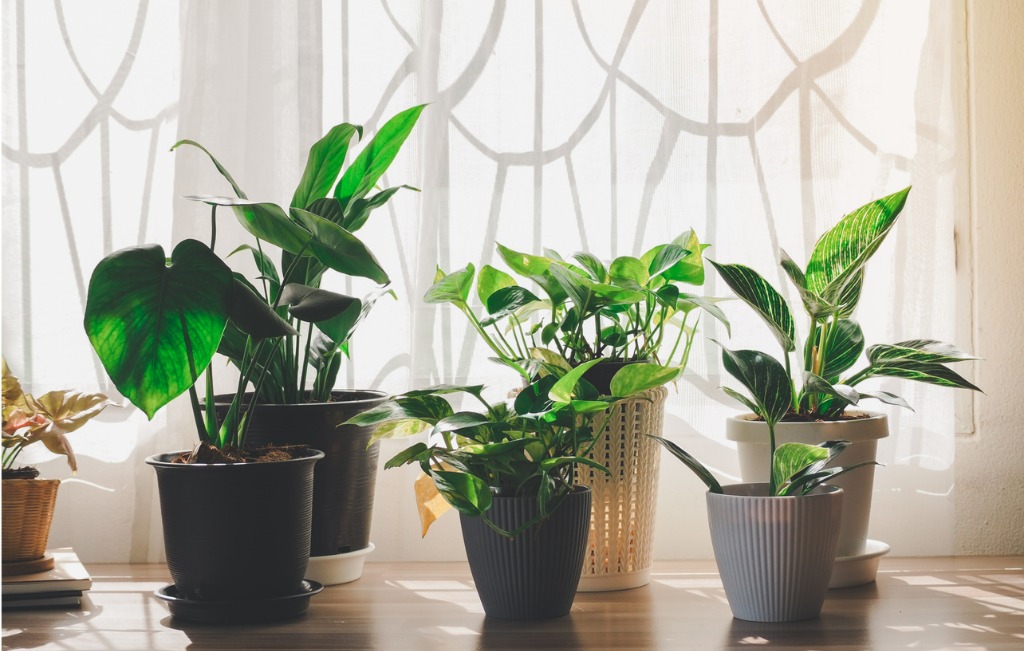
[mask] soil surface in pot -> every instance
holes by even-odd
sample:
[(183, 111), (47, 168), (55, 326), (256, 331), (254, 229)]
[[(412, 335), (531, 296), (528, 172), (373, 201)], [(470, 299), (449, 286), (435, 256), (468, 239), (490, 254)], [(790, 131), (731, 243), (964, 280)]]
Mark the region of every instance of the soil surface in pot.
[(38, 477), (40, 473), (36, 468), (28, 466), (14, 469), (2, 469), (2, 480), (15, 479), (34, 479)]
[[(821, 418), (813, 417), (809, 414), (797, 414), (793, 412), (788, 412), (780, 422), (817, 422), (819, 423), (830, 422), (853, 421), (871, 418), (872, 414), (860, 412), (850, 413), (845, 413), (836, 418), (825, 419)], [(747, 414), (739, 417), (740, 419), (755, 422), (765, 422), (762, 417), (752, 414)]]
[(234, 447), (218, 448), (206, 443), (201, 443), (190, 453), (183, 452), (173, 459), (170, 463), (189, 464), (218, 464), (257, 463), (283, 461), (304, 457), (308, 454), (309, 447), (301, 445), (275, 446), (268, 446), (249, 451)]

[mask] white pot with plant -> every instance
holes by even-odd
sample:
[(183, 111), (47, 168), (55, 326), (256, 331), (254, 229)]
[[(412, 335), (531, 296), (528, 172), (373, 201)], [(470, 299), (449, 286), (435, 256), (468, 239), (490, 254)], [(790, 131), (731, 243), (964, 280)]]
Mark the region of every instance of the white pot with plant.
[[(796, 288), (810, 322), (807, 339), (799, 354), (792, 312), (779, 292), (754, 270), (742, 265), (711, 263), (734, 292), (764, 320), (782, 348), (786, 383), (791, 408), (784, 412), (772, 435), (776, 441), (812, 444), (839, 438), (850, 442), (843, 462), (856, 464), (875, 461), (877, 441), (888, 436), (887, 418), (882, 414), (849, 410), (868, 397), (909, 409), (905, 400), (887, 391), (864, 389), (860, 382), (877, 377), (894, 377), (954, 388), (979, 389), (946, 365), (954, 362), (976, 359), (951, 345), (930, 339), (917, 339), (866, 347), (862, 328), (851, 318), (861, 297), (865, 264), (881, 245), (905, 205), (910, 187), (862, 206), (845, 217), (817, 241), (805, 270), (781, 250), (781, 265)], [(885, 543), (868, 540), (868, 526), (873, 483), (873, 466), (835, 481), (844, 491), (844, 513), (838, 548), (839, 558), (831, 588), (873, 582), (879, 556), (889, 550)], [(747, 482), (767, 481), (767, 460), (772, 447), (767, 426), (752, 404), (741, 395), (726, 389), (755, 413), (728, 419), (726, 437), (738, 443), (742, 479)], [(866, 351), (868, 365), (852, 370)], [(799, 355), (796, 365), (790, 360), (793, 353)]]

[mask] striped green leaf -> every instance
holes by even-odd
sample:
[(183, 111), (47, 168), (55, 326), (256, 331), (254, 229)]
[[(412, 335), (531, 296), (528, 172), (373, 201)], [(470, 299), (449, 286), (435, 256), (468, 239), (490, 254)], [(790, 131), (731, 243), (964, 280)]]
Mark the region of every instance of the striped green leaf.
[(806, 288), (823, 299), (827, 304), (835, 306), (850, 300), (849, 286), (856, 284), (866, 262), (876, 251), (894, 224), (905, 204), (910, 187), (867, 204), (845, 216), (819, 239), (811, 255), (806, 272)]
[(671, 441), (657, 436), (647, 435), (651, 438), (655, 440), (663, 446), (678, 459), (681, 461), (703, 481), (708, 487), (710, 492), (722, 494), (724, 492), (720, 484), (713, 475), (701, 462)]
[(846, 403), (855, 405), (859, 402), (860, 396), (858, 392), (850, 386), (841, 384), (833, 384), (818, 375), (808, 372), (804, 372), (804, 385), (803, 390), (805, 394), (814, 393), (825, 394)]
[(889, 392), (879, 390), (873, 391), (861, 391), (857, 391), (861, 399), (868, 398), (874, 398), (884, 403), (909, 409), (914, 412), (912, 407), (902, 398)]
[(941, 386), (957, 388), (963, 388), (980, 391), (979, 388), (948, 367), (935, 363), (900, 360), (900, 361), (870, 366), (866, 375), (873, 376), (896, 377)]
[(834, 322), (829, 333), (822, 367), (818, 373), (833, 382), (842, 373), (854, 365), (860, 357), (864, 350), (864, 338), (862, 330), (857, 322), (847, 319), (841, 319)]
[(929, 339), (917, 339), (900, 342), (890, 345), (883, 344), (871, 346), (868, 350), (868, 357), (872, 364), (889, 364), (905, 361), (942, 364), (979, 359), (961, 351), (951, 344)]
[(708, 262), (714, 266), (737, 296), (753, 308), (768, 325), (786, 353), (795, 350), (795, 329), (792, 314), (783, 297), (765, 280), (754, 270), (740, 264), (719, 264), (709, 259)]
[(780, 250), (780, 264), (798, 291), (807, 314), (815, 319), (821, 319), (830, 315), (835, 311), (833, 307), (825, 303), (821, 297), (806, 288), (806, 280), (803, 272), (796, 262), (792, 260), (785, 250)]
[(822, 465), (830, 459), (830, 450), (820, 446), (790, 442), (781, 444), (777, 447), (772, 458), (772, 485), (776, 487), (776, 494), (785, 494), (786, 487), (790, 484), (794, 477), (819, 464)]
[(792, 406), (792, 389), (789, 378), (783, 366), (773, 358), (761, 352), (752, 350), (742, 350), (732, 351), (722, 345), (722, 357), (724, 368), (744, 386), (751, 393), (755, 413), (772, 426), (783, 418)]

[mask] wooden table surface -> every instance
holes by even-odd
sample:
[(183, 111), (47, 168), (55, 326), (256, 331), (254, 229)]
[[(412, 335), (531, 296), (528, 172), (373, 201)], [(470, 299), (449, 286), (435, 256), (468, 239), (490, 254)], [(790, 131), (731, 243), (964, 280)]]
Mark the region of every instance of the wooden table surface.
[(1024, 557), (883, 558), (877, 584), (831, 591), (819, 619), (789, 624), (759, 624), (732, 619), (713, 561), (664, 562), (656, 564), (650, 586), (621, 592), (578, 594), (569, 617), (541, 622), (507, 622), (485, 618), (465, 563), (368, 563), (360, 581), (326, 589), (312, 600), (308, 614), (290, 622), (253, 626), (194, 625), (174, 620), (152, 592), (169, 580), (164, 565), (87, 565), (95, 582), (80, 611), (4, 611), (3, 616), (3, 649), (29, 649), (131, 651), (155, 650), (410, 649), (734, 649), (768, 648), (775, 649), (1024, 649)]

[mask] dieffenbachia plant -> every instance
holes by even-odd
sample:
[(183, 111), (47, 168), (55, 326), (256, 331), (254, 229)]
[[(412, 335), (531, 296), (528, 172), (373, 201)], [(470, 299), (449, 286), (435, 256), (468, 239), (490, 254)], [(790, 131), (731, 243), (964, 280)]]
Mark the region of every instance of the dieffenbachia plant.
[[(778, 418), (835, 420), (841, 417), (845, 409), (867, 397), (903, 407), (910, 407), (903, 399), (886, 391), (860, 389), (860, 383), (872, 377), (897, 377), (941, 386), (979, 390), (976, 386), (948, 367), (948, 363), (976, 359), (951, 345), (930, 339), (914, 339), (892, 344), (880, 344), (867, 347), (867, 366), (851, 372), (865, 350), (864, 334), (852, 315), (861, 297), (865, 265), (894, 226), (910, 192), (910, 187), (865, 205), (847, 215), (817, 241), (805, 270), (781, 250), (781, 265), (799, 293), (803, 307), (811, 322), (802, 352), (799, 381), (794, 376), (791, 358), (798, 350), (793, 313), (779, 292), (752, 268), (737, 264), (722, 264), (709, 260), (732, 290), (764, 320), (782, 349), (784, 364), (757, 351), (723, 351), (724, 368), (749, 389), (755, 401), (727, 389), (729, 393), (757, 413), (759, 404)], [(757, 379), (763, 383), (750, 383), (748, 372), (754, 360), (762, 361), (773, 369)]]
[[(568, 260), (549, 248), (543, 256), (522, 253), (497, 244), (498, 253), (520, 280), (487, 264), (478, 273), (472, 264), (448, 274), (439, 269), (434, 283), (424, 296), (426, 303), (451, 303), (463, 313), (500, 362), (512, 367), (527, 381), (556, 367), (564, 371), (593, 360), (652, 362), (638, 366), (632, 373), (659, 384), (675, 380), (686, 366), (702, 312), (729, 324), (714, 300), (683, 291), (686, 286), (701, 286), (704, 281), (703, 250), (708, 247), (690, 230), (669, 243), (654, 247), (640, 257), (620, 256), (607, 265), (591, 253), (577, 252)], [(474, 280), (477, 295), (487, 314), (478, 317), (469, 303)], [(531, 283), (540, 289), (541, 297), (523, 285)]]
[[(550, 515), (574, 487), (574, 468), (579, 463), (607, 472), (605, 467), (587, 457), (605, 423), (594, 421), (611, 417), (606, 410), (616, 402), (631, 395), (601, 396), (580, 378), (599, 360), (591, 360), (569, 371), (558, 369), (530, 383), (511, 400), (494, 404), (482, 397), (483, 386), (441, 386), (409, 392), (351, 418), (347, 423), (376, 427), (372, 442), (384, 438), (401, 438), (430, 431), (432, 443), (418, 442), (394, 456), (384, 467), (391, 468), (417, 463), (425, 475), (416, 487), (424, 534), (431, 523), (449, 506), (467, 515), (481, 518), (500, 534), (512, 536)], [(538, 515), (515, 531), (503, 531), (486, 517), (495, 496), (529, 496), (537, 500)], [(471, 395), (484, 409), (455, 411), (446, 398), (459, 393)], [(434, 498), (440, 493), (445, 505)], [(628, 372), (628, 365), (617, 373)]]
[[(301, 401), (309, 365), (316, 371), (314, 399), (330, 393), (348, 338), (389, 280), (374, 256), (352, 233), (363, 225), (372, 210), (386, 202), (398, 187), (370, 194), (410, 132), (423, 107), (409, 109), (388, 121), (342, 174), (342, 168), (350, 140), (362, 129), (345, 123), (334, 128), (311, 148), (307, 166), (287, 212), (275, 204), (249, 200), (225, 168), (197, 142), (179, 141), (205, 151), (238, 197), (189, 197), (212, 205), (210, 245), (189, 238), (180, 242), (167, 259), (161, 246), (150, 245), (128, 248), (109, 255), (97, 265), (90, 280), (84, 325), (93, 347), (118, 390), (150, 418), (174, 398), (188, 391), (200, 440), (218, 447), (241, 446), (257, 401)], [(230, 206), (241, 225), (256, 238), (254, 245), (237, 248), (251, 252), (261, 275), (255, 284), (229, 268), (215, 252), (217, 206)], [(219, 423), (214, 404), (212, 357), (219, 351), (239, 368), (238, 382), (229, 407)], [(357, 299), (319, 289), (320, 278), (327, 269), (376, 281), (383, 287), (366, 299)], [(266, 243), (282, 249), (283, 276), (279, 273), (262, 248)], [(195, 385), (205, 370), (207, 408), (204, 416)], [(295, 325), (307, 330), (304, 341)], [(251, 386), (255, 399), (244, 398)]]

